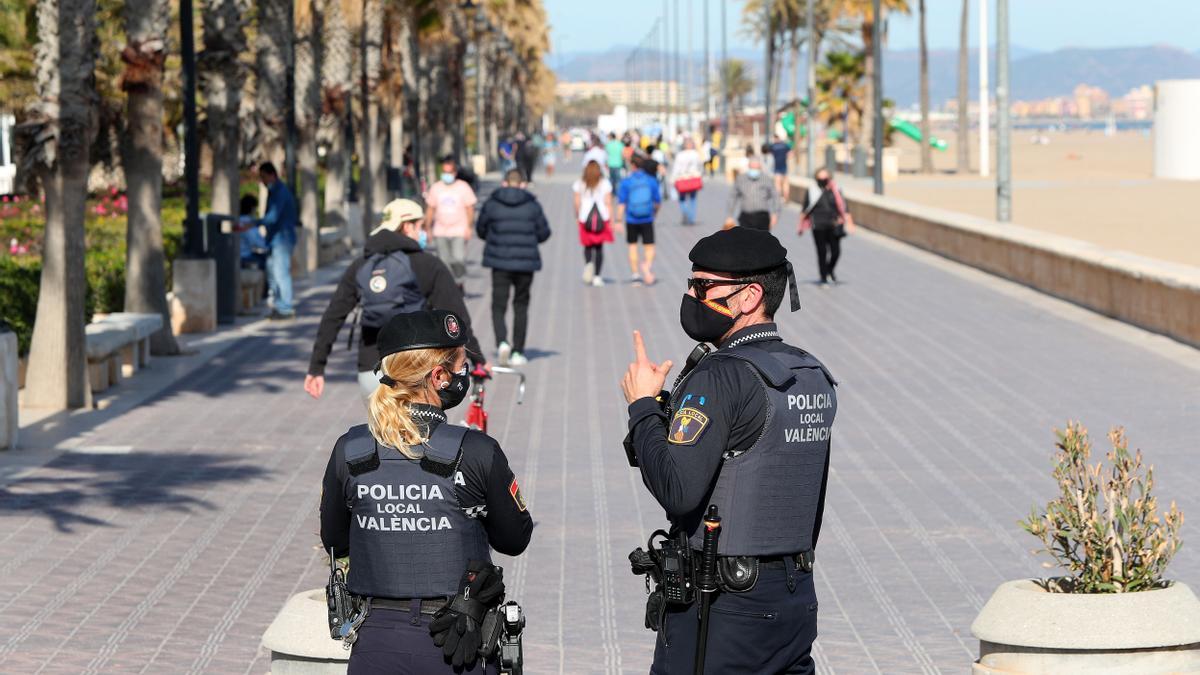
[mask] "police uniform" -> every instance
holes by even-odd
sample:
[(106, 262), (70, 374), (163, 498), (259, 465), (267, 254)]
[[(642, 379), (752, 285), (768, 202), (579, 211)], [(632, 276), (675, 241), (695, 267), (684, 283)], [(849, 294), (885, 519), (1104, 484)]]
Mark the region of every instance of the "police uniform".
[[(725, 582), (712, 603), (705, 664), (707, 672), (814, 673), (810, 649), (816, 636), (817, 603), (811, 570), (812, 553), (819, 533), (826, 489), (831, 428), (837, 407), (833, 378), (815, 356), (783, 342), (774, 323), (759, 323), (734, 332), (676, 385), (666, 409), (653, 398), (642, 398), (629, 405), (630, 441), (647, 487), (665, 509), (675, 531), (684, 530), (696, 552), (702, 547), (702, 517), (709, 504), (716, 504), (722, 517), (718, 565), (723, 581), (745, 580), (752, 571), (758, 575), (751, 589), (735, 591)], [(695, 269), (745, 276), (788, 265), (785, 250), (771, 234), (736, 228), (701, 239), (690, 255)], [(659, 631), (652, 673), (693, 672), (699, 615), (695, 606), (668, 606)], [(789, 278), (794, 308), (798, 308), (793, 278)]]
[[(349, 665), (349, 674), (451, 672), (451, 667), (428, 632), (431, 616), (456, 594), (459, 581), (470, 560), (490, 561), (489, 548), (511, 556), (522, 553), (530, 540), (532, 521), (502, 448), (486, 434), (449, 424), (441, 407), (414, 403), (409, 412), (428, 438), (419, 461), (377, 442), (365, 424), (353, 427), (337, 440), (325, 473), (321, 506), (321, 540), (338, 557), (350, 556), (348, 590), (359, 598), (371, 598), (371, 610), (359, 628)], [(382, 356), (405, 349), (461, 346), (466, 340), (454, 314), (433, 311), (395, 316), (381, 331), (379, 344)], [(484, 672), (485, 666), (478, 661), (465, 672)], [(408, 321), (407, 330), (398, 332), (396, 324)]]

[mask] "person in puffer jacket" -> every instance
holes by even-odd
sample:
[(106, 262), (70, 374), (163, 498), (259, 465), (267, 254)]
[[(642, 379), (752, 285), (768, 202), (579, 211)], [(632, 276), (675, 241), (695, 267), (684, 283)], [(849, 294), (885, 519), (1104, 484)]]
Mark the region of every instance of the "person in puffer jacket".
[[(498, 362), (502, 365), (523, 365), (528, 361), (524, 355), (531, 287), (534, 274), (542, 268), (538, 246), (549, 238), (552, 232), (538, 199), (526, 189), (526, 179), (518, 169), (506, 173), (499, 189), (495, 190), (482, 207), (476, 225), (476, 234), (485, 244), (482, 265), (492, 270), (492, 316), (497, 346)], [(513, 341), (509, 343), (505, 318), (511, 290), (513, 307)]]

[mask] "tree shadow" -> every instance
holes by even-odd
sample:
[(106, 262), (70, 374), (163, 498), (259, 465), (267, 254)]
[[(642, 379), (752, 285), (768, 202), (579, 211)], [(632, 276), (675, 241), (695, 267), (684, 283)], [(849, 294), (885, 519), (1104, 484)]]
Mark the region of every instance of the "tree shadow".
[(142, 451), (125, 454), (95, 454), (80, 452), (67, 452), (29, 475), (0, 488), (0, 516), (45, 516), (59, 532), (73, 533), (76, 526), (112, 527), (118, 525), (87, 513), (102, 508), (133, 509), (156, 508), (179, 512), (198, 510), (214, 511), (218, 506), (198, 495), (215, 484), (259, 480), (269, 473), (257, 464), (243, 461), (244, 456), (198, 452), (187, 454)]

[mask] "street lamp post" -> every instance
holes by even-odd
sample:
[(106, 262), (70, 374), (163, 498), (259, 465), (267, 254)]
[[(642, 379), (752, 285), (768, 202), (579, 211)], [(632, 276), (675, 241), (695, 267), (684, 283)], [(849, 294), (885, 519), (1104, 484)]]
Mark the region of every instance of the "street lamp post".
[(1008, 223), (1011, 219), (1011, 161), (1010, 148), (1011, 134), (1009, 108), (1010, 82), (1009, 29), (1008, 0), (997, 0), (997, 77), (996, 90), (997, 112), (997, 220)]
[(484, 122), (484, 91), (483, 38), (486, 20), (482, 3), (476, 9), (475, 18), (476, 80), (476, 90), (475, 94), (476, 102), (476, 153), (483, 157), (486, 166), (486, 159), (489, 153), (484, 150), (483, 134)]
[(815, 92), (815, 72), (817, 52), (816, 47), (816, 33), (814, 29), (815, 19), (814, 0), (806, 0), (806, 18), (808, 49), (806, 69), (806, 117), (807, 121), (806, 148), (806, 170), (809, 175), (813, 175), (815, 171), (815, 120), (814, 116), (815, 108), (814, 102)]
[(882, 195), (884, 191), (883, 180), (883, 154), (884, 132), (882, 60), (883, 26), (883, 20), (881, 6), (881, 0), (873, 0), (873, 46), (874, 76), (873, 91), (874, 117), (873, 129), (874, 161), (873, 173), (874, 193)]
[(193, 6), (192, 0), (180, 0), (180, 28), (183, 78), (184, 146), (184, 169), (186, 204), (184, 227), (184, 251), (187, 257), (199, 258), (205, 256), (204, 234), (199, 215), (199, 146), (197, 132), (196, 93), (196, 73)]

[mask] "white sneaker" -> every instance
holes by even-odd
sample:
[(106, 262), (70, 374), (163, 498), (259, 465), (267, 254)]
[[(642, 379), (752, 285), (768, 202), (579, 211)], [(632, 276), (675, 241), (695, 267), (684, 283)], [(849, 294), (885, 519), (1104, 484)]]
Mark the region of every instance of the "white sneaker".
[(592, 284), (595, 277), (594, 272), (594, 262), (587, 262), (584, 268), (582, 278), (584, 285)]
[(506, 342), (501, 342), (498, 348), (498, 361), (499, 365), (504, 366), (510, 365), (512, 353), (511, 346)]
[(528, 360), (521, 352), (513, 352), (508, 362), (508, 365), (515, 366), (520, 366), (528, 364)]
[(605, 286), (605, 282), (601, 276), (597, 275), (592, 280), (591, 285), (594, 287), (601, 287)]

